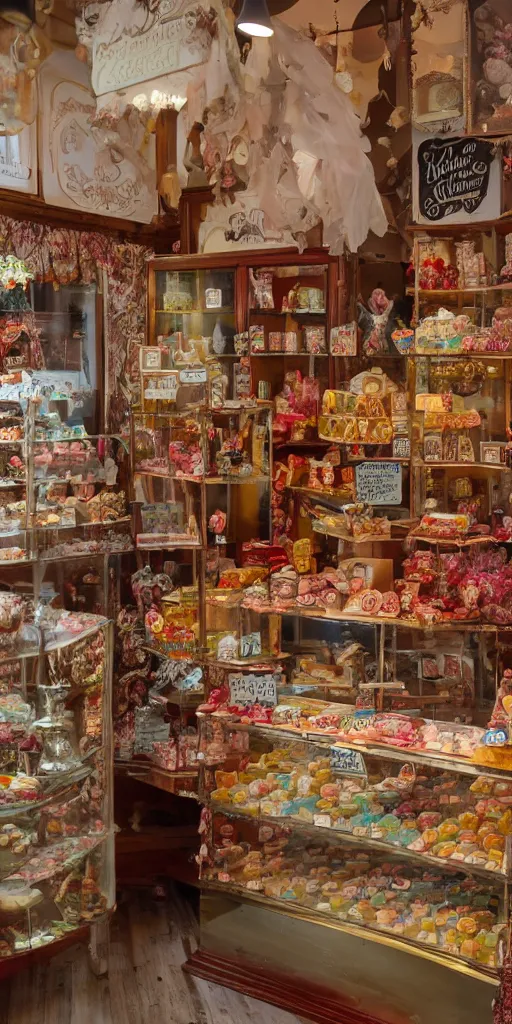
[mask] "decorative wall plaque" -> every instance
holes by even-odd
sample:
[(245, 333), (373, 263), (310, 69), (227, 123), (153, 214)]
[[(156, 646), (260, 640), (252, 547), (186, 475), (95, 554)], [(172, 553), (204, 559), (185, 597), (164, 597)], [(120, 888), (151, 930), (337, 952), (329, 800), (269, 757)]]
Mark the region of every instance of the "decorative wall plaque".
[(106, 127), (96, 121), (96, 101), (88, 86), (88, 71), (70, 52), (56, 51), (45, 61), (40, 74), (41, 104), (41, 125), (40, 150), (44, 198), (47, 203), (66, 208), (148, 223), (157, 212), (157, 200), (154, 165), (154, 137), (145, 138), (138, 112), (133, 110), (120, 120), (119, 127)]

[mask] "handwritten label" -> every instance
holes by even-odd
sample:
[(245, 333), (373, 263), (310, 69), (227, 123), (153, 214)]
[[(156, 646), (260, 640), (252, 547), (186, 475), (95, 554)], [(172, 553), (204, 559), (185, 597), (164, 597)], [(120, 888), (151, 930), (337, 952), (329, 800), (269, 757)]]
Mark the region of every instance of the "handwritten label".
[(26, 165), (15, 161), (9, 162), (5, 157), (0, 155), (0, 174), (19, 180), (26, 181), (30, 178), (31, 172), (30, 168)]
[(463, 138), (431, 138), (420, 144), (418, 151), (419, 189), (419, 203), (421, 215), (430, 221), (437, 221), (463, 210), (468, 214), (472, 213), (480, 206), (488, 191), (490, 171), (493, 160), (492, 143), (483, 140)]
[(330, 747), (330, 752), (331, 770), (338, 771), (348, 774), (367, 777), (367, 772), (363, 756), (360, 752), (350, 748), (338, 747)]
[(207, 373), (206, 368), (198, 368), (194, 369), (184, 369), (179, 371), (179, 379), (181, 384), (189, 384), (206, 383), (207, 377)]
[(278, 676), (273, 674), (257, 675), (253, 673), (247, 675), (239, 674), (229, 674), (228, 681), (230, 693), (230, 704), (243, 706), (256, 703), (276, 706), (277, 702), (277, 688)]
[(394, 462), (375, 462), (367, 461), (356, 466), (356, 489), (358, 501), (366, 502), (372, 505), (400, 505), (402, 500), (402, 475), (401, 464)]
[(205, 291), (205, 304), (207, 309), (214, 309), (222, 307), (222, 293), (221, 289), (213, 288), (206, 288)]

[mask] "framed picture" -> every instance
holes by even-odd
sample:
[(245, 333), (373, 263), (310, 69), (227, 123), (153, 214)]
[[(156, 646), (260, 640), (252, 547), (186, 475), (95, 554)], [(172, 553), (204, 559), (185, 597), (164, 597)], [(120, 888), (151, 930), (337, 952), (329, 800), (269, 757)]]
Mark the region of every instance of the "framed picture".
[(482, 463), (495, 464), (499, 464), (503, 462), (504, 456), (504, 444), (500, 442), (480, 442), (480, 458)]

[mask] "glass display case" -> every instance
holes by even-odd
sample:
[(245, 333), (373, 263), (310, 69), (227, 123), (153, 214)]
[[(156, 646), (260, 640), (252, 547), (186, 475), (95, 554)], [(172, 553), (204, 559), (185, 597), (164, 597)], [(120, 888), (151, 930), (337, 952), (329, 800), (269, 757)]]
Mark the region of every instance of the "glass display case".
[[(189, 961), (190, 972), (252, 992), (251, 973), (268, 999), (308, 1016), (316, 984), (334, 993), (329, 1012), (351, 999), (379, 1020), (376, 992), (403, 1016), (397, 976), (413, 976), (416, 1007), (436, 987), (427, 1021), (442, 1017), (441, 1004), (459, 1005), (463, 982), (486, 1020), (509, 940), (512, 665), (508, 503), (511, 394), (507, 352), (510, 323), (506, 270), (512, 251), (507, 241), (493, 248), (476, 234), (470, 247), (456, 233), (451, 252), (426, 255), (427, 265), (437, 273), (444, 258), (447, 289), (419, 285), (424, 270), (418, 245), (405, 296), (389, 299), (380, 287), (353, 297), (354, 321), (334, 300), (331, 262), (307, 260), (293, 268), (283, 252), (237, 267), (237, 339), (253, 377), (247, 389), (273, 404), (271, 532), (245, 534), (244, 515), (232, 506), (207, 511), (204, 695), (197, 710), (201, 830), (201, 946)], [(302, 321), (326, 327), (324, 349), (321, 331), (300, 334)], [(333, 948), (353, 967), (340, 978)], [(465, 280), (459, 289), (449, 288), (451, 264)], [(446, 302), (445, 306), (425, 328), (425, 315)], [(280, 1002), (287, 971), (295, 980)]]
[[(89, 313), (73, 308), (39, 314), (25, 308), (3, 312), (0, 321), (0, 446), (0, 619), (0, 757), (3, 773), (0, 782), (0, 955), (9, 971), (35, 949), (90, 936), (93, 948), (103, 943), (115, 898), (112, 786), (112, 703), (113, 628), (108, 616), (117, 601), (120, 575), (112, 560), (133, 549), (127, 498), (129, 478), (127, 442), (100, 433), (94, 325), (96, 300), (89, 295)], [(97, 970), (105, 970), (105, 963), (93, 958)]]
[(15, 589), (2, 593), (2, 638), (0, 675), (2, 726), (0, 753), (3, 773), (0, 805), (2, 858), (0, 888), (0, 957), (12, 958), (67, 937), (96, 922), (103, 924), (115, 900), (111, 767), (111, 691), (112, 627), (104, 617), (83, 613), (66, 613), (19, 595)]

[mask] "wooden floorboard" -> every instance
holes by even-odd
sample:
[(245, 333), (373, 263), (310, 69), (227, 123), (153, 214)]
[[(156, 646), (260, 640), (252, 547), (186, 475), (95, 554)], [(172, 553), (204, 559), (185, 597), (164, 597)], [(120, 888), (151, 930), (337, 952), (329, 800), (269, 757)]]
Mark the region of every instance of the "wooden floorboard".
[(307, 1024), (291, 1014), (183, 972), (180, 967), (197, 946), (197, 923), (192, 906), (178, 891), (173, 891), (167, 901), (154, 901), (146, 891), (124, 893), (111, 925), (109, 977), (97, 980), (89, 969), (86, 946), (82, 945), (68, 948), (48, 962), (24, 971), (0, 985), (0, 1024)]

